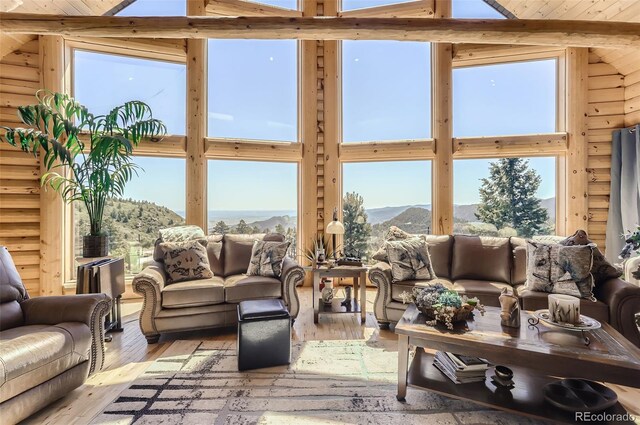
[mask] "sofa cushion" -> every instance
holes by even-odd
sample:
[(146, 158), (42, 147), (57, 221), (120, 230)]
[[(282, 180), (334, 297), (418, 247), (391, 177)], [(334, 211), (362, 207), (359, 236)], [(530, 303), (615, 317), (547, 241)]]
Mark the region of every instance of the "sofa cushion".
[(262, 276), (248, 276), (243, 274), (239, 275), (228, 276), (224, 281), (225, 293), (225, 300), (229, 303), (237, 303), (244, 300), (270, 298), (280, 298), (282, 295), (282, 284), (280, 280), (275, 278)]
[(209, 235), (206, 237), (207, 245), (207, 253), (209, 261), (210, 268), (215, 276), (224, 276), (224, 262), (223, 239), (223, 235)]
[(195, 225), (184, 225), (160, 229), (158, 238), (155, 242), (153, 257), (154, 261), (161, 262), (163, 261), (163, 256), (164, 252), (160, 249), (159, 245), (163, 242), (182, 242), (190, 240), (204, 239), (205, 237), (204, 231), (199, 227)]
[(179, 308), (201, 306), (218, 304), (224, 302), (224, 282), (222, 277), (215, 276), (208, 279), (196, 280), (180, 282), (165, 286), (162, 290), (162, 308)]
[(164, 242), (159, 245), (164, 253), (164, 267), (167, 279), (167, 284), (172, 284), (178, 282), (212, 278), (213, 274), (210, 268), (206, 246), (206, 239), (181, 242)]
[(19, 303), (15, 301), (4, 302), (0, 304), (0, 331), (10, 329), (24, 324), (24, 316), (23, 311)]
[(437, 277), (449, 279), (451, 275), (450, 265), (451, 265), (452, 248), (454, 239), (449, 235), (424, 235), (424, 237), (429, 246), (429, 251), (434, 271)]
[(246, 272), (247, 275), (253, 275), (280, 278), (282, 271), (283, 263), (290, 245), (288, 241), (282, 242), (266, 241), (254, 241), (250, 262)]
[(54, 326), (44, 325), (32, 325), (17, 327), (0, 332), (0, 403), (20, 394), (49, 380), (69, 369), (89, 359), (91, 342), (91, 335), (89, 327), (85, 324), (77, 322), (66, 322)]
[(518, 237), (511, 237), (510, 240), (512, 256), (511, 281), (511, 285), (520, 285), (526, 282), (527, 263), (526, 252), (526, 240)]
[(394, 283), (391, 286), (391, 297), (393, 301), (403, 302), (401, 295), (404, 292), (412, 293), (411, 292), (415, 286), (424, 287), (433, 285), (437, 283), (440, 283), (449, 289), (453, 289), (453, 283), (447, 279), (439, 278), (427, 281), (421, 280), (410, 280)]
[(391, 268), (392, 282), (399, 282), (407, 280), (433, 280), (436, 276), (431, 263), (428, 245), (424, 239), (419, 237), (414, 237), (402, 240), (385, 242), (385, 247)]
[(254, 241), (259, 240), (284, 242), (284, 236), (280, 234), (225, 234), (223, 240), (223, 252), (224, 270), (225, 276), (231, 276), (245, 273), (249, 265)]
[(500, 294), (504, 288), (511, 288), (510, 284), (501, 282), (466, 279), (462, 279), (454, 282), (453, 289), (468, 297), (476, 297), (479, 299), (480, 303), (486, 306), (500, 306), (499, 299)]
[[(522, 301), (522, 306), (524, 310), (534, 311), (548, 308), (548, 293), (532, 291), (526, 289), (522, 289), (519, 294)], [(585, 299), (580, 299), (580, 310), (581, 314), (588, 316), (602, 322), (609, 322), (609, 307), (604, 303), (600, 301), (593, 301)]]
[(452, 266), (451, 269), (451, 280), (456, 281), (464, 279), (491, 281), (503, 283), (509, 283), (511, 279), (510, 273), (511, 255), (510, 243), (508, 238), (454, 235)]
[(7, 248), (3, 246), (0, 246), (0, 303), (3, 303), (11, 301), (16, 301), (20, 302), (28, 297), (27, 293), (17, 269)]

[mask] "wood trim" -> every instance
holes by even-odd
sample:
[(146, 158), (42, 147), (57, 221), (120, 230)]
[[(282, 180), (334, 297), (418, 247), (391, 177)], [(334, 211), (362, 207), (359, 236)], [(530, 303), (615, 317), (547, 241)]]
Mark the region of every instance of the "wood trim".
[(434, 0), (416, 0), (414, 1), (378, 6), (339, 12), (338, 16), (343, 17), (384, 17), (395, 18), (410, 17), (434, 17)]
[(300, 17), (303, 15), (302, 11), (289, 9), (260, 3), (251, 1), (239, 0), (208, 0), (206, 7), (206, 14), (216, 16), (258, 16), (289, 17)]
[(313, 17), (226, 17), (220, 18), (191, 15), (184, 17), (128, 17), (45, 15), (14, 13), (0, 13), (4, 34), (30, 34), (92, 37), (171, 38), (268, 39), (381, 40), (425, 41), (447, 43), (461, 43), (514, 44), (613, 48), (640, 47), (640, 23), (544, 20), (494, 20), (434, 18), (363, 18)]
[(186, 42), (183, 40), (166, 40), (174, 42), (170, 44), (156, 42), (159, 40), (147, 39), (133, 39), (74, 37), (64, 37), (68, 46), (74, 49), (97, 52), (101, 53), (164, 61), (184, 64), (186, 60)]
[(588, 175), (587, 171), (588, 161), (587, 133), (588, 129), (588, 50), (584, 48), (568, 48), (567, 53), (567, 80), (566, 84), (567, 90), (567, 116), (566, 121), (568, 137), (568, 142), (566, 176), (567, 192), (568, 198), (566, 204), (567, 212), (566, 231), (571, 233), (578, 229), (587, 229), (588, 223)]
[[(187, 44), (187, 93), (186, 114), (187, 118), (186, 135), (186, 224), (198, 225), (206, 232), (208, 228), (207, 201), (207, 164), (204, 139), (206, 134), (207, 118), (207, 40), (201, 39), (188, 39)], [(187, 14), (191, 16), (201, 16), (205, 14), (204, 0), (187, 0)]]
[[(59, 194), (50, 188), (40, 190), (40, 265), (39, 269), (40, 287), (40, 295), (44, 296), (53, 295), (62, 295), (63, 289), (64, 225), (63, 227), (65, 206)], [(65, 49), (63, 37), (57, 36), (41, 36), (40, 41), (41, 84), (43, 88), (55, 92), (64, 92), (65, 74)], [(41, 164), (41, 174), (47, 172), (46, 167)]]
[(239, 159), (259, 161), (295, 162), (301, 160), (303, 156), (303, 145), (299, 143), (245, 140), (235, 139), (211, 138), (205, 138), (205, 154), (208, 159)]
[(432, 138), (427, 140), (412, 140), (373, 142), (350, 143), (343, 143), (339, 144), (339, 155), (341, 162), (383, 161), (402, 160), (431, 160), (435, 158), (435, 142)]
[(545, 46), (509, 45), (481, 44), (457, 44), (453, 46), (453, 64), (454, 68), (492, 64), (496, 64), (558, 58), (564, 55), (565, 49), (561, 47)]
[(179, 157), (184, 158), (186, 155), (186, 136), (176, 135), (168, 135), (159, 140), (149, 140), (143, 139), (139, 145), (134, 150), (134, 156), (140, 156), (165, 157)]
[(562, 132), (557, 133), (525, 135), (470, 137), (453, 138), (455, 151), (453, 155), (455, 159), (472, 158), (520, 157), (524, 155), (529, 156), (549, 156), (567, 153), (567, 134)]
[[(432, 56), (432, 130), (435, 141), (435, 159), (433, 163), (432, 194), (432, 228), (435, 234), (453, 234), (453, 146), (453, 112), (452, 108), (453, 90), (452, 78), (453, 68), (452, 50), (454, 45), (448, 43), (436, 43), (431, 46)], [(436, 18), (447, 18), (451, 16), (452, 10), (451, 0), (435, 0)]]

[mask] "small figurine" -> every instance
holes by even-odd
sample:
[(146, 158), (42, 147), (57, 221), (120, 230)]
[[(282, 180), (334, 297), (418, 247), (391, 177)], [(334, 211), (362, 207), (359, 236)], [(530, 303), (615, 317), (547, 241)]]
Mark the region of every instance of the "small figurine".
[(520, 327), (520, 309), (517, 291), (514, 287), (510, 295), (508, 289), (504, 288), (499, 298), (501, 309), (500, 317), (502, 326), (518, 328)]

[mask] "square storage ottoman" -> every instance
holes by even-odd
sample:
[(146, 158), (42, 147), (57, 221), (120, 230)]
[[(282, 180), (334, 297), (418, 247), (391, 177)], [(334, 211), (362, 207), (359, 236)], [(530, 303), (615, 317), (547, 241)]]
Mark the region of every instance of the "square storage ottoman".
[(237, 348), (238, 367), (239, 371), (289, 364), (291, 357), (291, 321), (289, 313), (281, 299), (270, 299), (268, 300), (250, 300), (240, 302), (238, 306), (238, 325)]

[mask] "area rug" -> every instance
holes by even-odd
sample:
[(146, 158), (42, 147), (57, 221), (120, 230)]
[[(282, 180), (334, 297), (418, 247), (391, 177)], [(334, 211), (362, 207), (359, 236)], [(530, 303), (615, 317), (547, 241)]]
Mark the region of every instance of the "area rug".
[(530, 419), (484, 408), (473, 403), (456, 400), (425, 391), (409, 389), (406, 403), (396, 401), (397, 365), (396, 343), (392, 341), (313, 341), (293, 344), (291, 365), (244, 372), (237, 372), (235, 342), (199, 341), (177, 341), (94, 420), (94, 424), (345, 424), (443, 424), (517, 424), (535, 423)]

